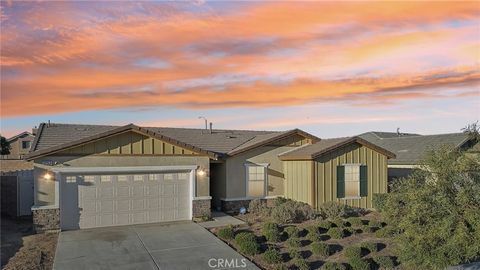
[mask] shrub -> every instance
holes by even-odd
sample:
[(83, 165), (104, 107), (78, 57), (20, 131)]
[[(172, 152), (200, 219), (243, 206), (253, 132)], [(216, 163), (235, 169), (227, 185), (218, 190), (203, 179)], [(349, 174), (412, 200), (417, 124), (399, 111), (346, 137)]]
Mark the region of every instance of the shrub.
[(351, 217), (346, 220), (351, 224), (351, 226), (355, 227), (359, 227), (363, 225), (363, 222), (361, 218), (357, 217)]
[(276, 207), (287, 202), (289, 200), (283, 197), (276, 197), (274, 200), (274, 206)]
[(275, 206), (271, 212), (271, 216), (275, 221), (279, 223), (298, 222), (314, 218), (315, 214), (314, 210), (307, 204), (300, 202), (292, 200), (282, 198), (282, 199), (277, 198), (275, 202)]
[(310, 268), (308, 263), (305, 259), (301, 258), (296, 258), (295, 261), (295, 266), (296, 266), (298, 270), (309, 270)]
[(320, 207), (321, 214), (328, 218), (333, 219), (344, 217), (346, 214), (347, 209), (345, 205), (335, 202), (332, 201), (324, 203)]
[(342, 228), (346, 227), (346, 222), (344, 220), (340, 219), (337, 219), (333, 220), (333, 222), (334, 223), (336, 227)]
[(318, 241), (320, 238), (320, 234), (319, 230), (317, 226), (310, 226), (306, 228), (308, 232), (307, 237), (307, 239), (313, 242)]
[(375, 227), (369, 227), (368, 225), (364, 225), (362, 228), (362, 231), (368, 233), (373, 233), (375, 232), (377, 228)]
[(376, 252), (378, 251), (378, 247), (377, 243), (369, 242), (363, 242), (360, 244), (360, 248), (361, 247), (367, 250), (371, 253)]
[(381, 228), (375, 232), (376, 237), (383, 238), (387, 237), (391, 237), (393, 236), (398, 232), (391, 226), (388, 226)]
[(335, 227), (334, 228), (330, 228), (328, 231), (328, 234), (331, 238), (336, 239), (340, 239), (344, 237), (344, 233), (343, 229)]
[(326, 220), (321, 220), (323, 221), (318, 222), (317, 226), (324, 229), (328, 230), (332, 227), (332, 223), (331, 222)]
[(235, 238), (235, 241), (238, 246), (240, 251), (245, 254), (251, 256), (257, 254), (259, 250), (259, 245), (256, 241), (256, 238), (254, 234), (250, 232), (242, 232), (238, 234), (237, 234)]
[(389, 269), (393, 269), (395, 266), (394, 262), (392, 258), (388, 256), (379, 256), (372, 259), (378, 264), (379, 268), (380, 269), (385, 270)]
[(329, 257), (330, 253), (329, 245), (325, 243), (321, 242), (314, 242), (311, 247), (313, 255), (314, 254), (320, 256), (323, 258)]
[(408, 177), (396, 181), (387, 197), (384, 210), (381, 214), (384, 220), (388, 220), (390, 226), (394, 226), (399, 233), (394, 235), (394, 240), (398, 249), (399, 259), (406, 268), (429, 269), (443, 269), (448, 266), (461, 264), (477, 260), (480, 256), (480, 245), (471, 243), (480, 243), (480, 202), (479, 198), (480, 190), (480, 165), (475, 157), (451, 147), (444, 146), (426, 155), (422, 166), (416, 170)]
[(299, 238), (295, 237), (293, 237), (289, 238), (286, 242), (286, 245), (291, 248), (299, 248), (301, 246), (301, 242)]
[(369, 270), (371, 267), (369, 262), (361, 259), (362, 258), (351, 258), (349, 261), (350, 267), (351, 265), (352, 270)]
[(344, 253), (345, 257), (349, 259), (356, 258), (361, 258), (362, 256), (362, 251), (361, 247), (357, 246), (348, 246), (347, 248), (346, 246)]
[(352, 227), (348, 227), (348, 228), (343, 229), (349, 233), (349, 234), (353, 235), (359, 233), (356, 231), (358, 230)]
[(222, 228), (218, 231), (218, 235), (221, 239), (228, 240), (232, 240), (234, 237), (234, 231), (233, 226), (229, 225), (231, 226), (229, 226)]
[(290, 248), (289, 251), (289, 256), (293, 259), (302, 257), (301, 256), (301, 254), (299, 250), (297, 249), (299, 248)]
[(273, 242), (279, 242), (280, 240), (280, 232), (278, 224), (269, 222), (263, 225), (262, 232), (268, 241)]
[(380, 212), (383, 212), (385, 208), (385, 203), (387, 199), (388, 194), (386, 193), (374, 193), (372, 199), (373, 208)]
[(336, 262), (332, 262), (328, 261), (323, 264), (321, 269), (324, 270), (346, 270), (346, 267), (342, 264)]
[(277, 270), (288, 270), (288, 267), (284, 264), (278, 264), (276, 265), (275, 265), (274, 269)]
[(263, 200), (257, 198), (250, 201), (248, 208), (248, 211), (251, 213), (259, 214), (263, 214), (266, 207), (266, 202)]
[(380, 221), (374, 220), (370, 220), (369, 222), (369, 226), (371, 227), (380, 228), (382, 227), (382, 223)]
[(300, 230), (295, 226), (290, 226), (286, 228), (285, 227), (285, 231), (290, 238), (294, 237), (294, 238), (299, 236), (299, 234)]
[(264, 261), (269, 264), (274, 264), (281, 263), (282, 261), (282, 257), (278, 250), (273, 248), (269, 248), (262, 256)]

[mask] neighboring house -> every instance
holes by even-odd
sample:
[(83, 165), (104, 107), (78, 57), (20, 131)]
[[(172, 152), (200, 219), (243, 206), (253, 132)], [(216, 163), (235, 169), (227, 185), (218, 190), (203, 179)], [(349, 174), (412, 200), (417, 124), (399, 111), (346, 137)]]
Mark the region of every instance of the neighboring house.
[(388, 160), (388, 176), (389, 180), (408, 176), (414, 168), (418, 167), (423, 159), (429, 151), (437, 149), (444, 145), (448, 145), (457, 149), (464, 150), (472, 154), (478, 154), (480, 151), (480, 143), (478, 143), (465, 133), (455, 133), (447, 134), (427, 135), (411, 134), (388, 132), (369, 132), (358, 135), (358, 136), (374, 144), (384, 148), (394, 153), (397, 157)]
[(25, 131), (6, 140), (10, 143), (11, 150), (10, 148), (10, 154), (8, 155), (3, 155), (2, 154), (1, 159), (8, 160), (19, 160), (23, 159), (24, 156), (29, 153), (30, 148), (35, 136), (32, 133)]
[(247, 205), (252, 198), (273, 198), (286, 192), (283, 165), (278, 155), (296, 148), (319, 141), (317, 137), (297, 129), (283, 132), (263, 131), (217, 130), (145, 127), (139, 127), (132, 124), (120, 127), (115, 126), (54, 124), (41, 124), (28, 158), (35, 163), (35, 190), (34, 221), (37, 231), (52, 229), (70, 229), (191, 219), (203, 215), (209, 215), (213, 204), (214, 209), (232, 210)]
[(324, 139), (312, 145), (304, 146), (280, 155), (280, 159), (283, 160), (286, 185), (285, 197), (304, 202), (317, 207), (328, 201), (334, 201), (341, 202), (354, 207), (372, 208), (372, 194), (387, 192), (387, 160), (396, 157), (393, 153), (358, 137), (346, 138)]

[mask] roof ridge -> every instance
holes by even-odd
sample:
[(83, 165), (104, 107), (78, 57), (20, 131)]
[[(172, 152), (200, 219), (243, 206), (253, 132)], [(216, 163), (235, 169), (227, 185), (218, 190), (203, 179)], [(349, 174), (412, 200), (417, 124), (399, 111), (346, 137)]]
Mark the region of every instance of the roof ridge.
[(455, 135), (463, 135), (468, 136), (468, 135), (462, 132), (459, 132), (455, 133), (450, 133), (432, 134), (423, 135), (413, 136), (403, 136), (387, 138), (381, 138), (385, 140), (398, 139), (414, 138), (423, 137), (431, 137), (438, 136)]

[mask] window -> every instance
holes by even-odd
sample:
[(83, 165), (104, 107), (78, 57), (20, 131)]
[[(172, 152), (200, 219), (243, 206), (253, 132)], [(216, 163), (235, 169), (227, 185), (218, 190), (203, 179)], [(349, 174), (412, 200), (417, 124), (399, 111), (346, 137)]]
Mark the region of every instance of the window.
[(91, 175), (85, 175), (84, 178), (84, 182), (89, 183), (94, 183), (95, 181), (95, 176)]
[(109, 175), (101, 175), (100, 180), (100, 182), (111, 182), (111, 176)]
[(128, 181), (128, 176), (126, 175), (118, 175), (117, 177), (117, 181), (120, 182), (124, 182)]
[(337, 198), (350, 198), (363, 197), (367, 196), (367, 166), (358, 164), (345, 164), (337, 167)]
[(75, 183), (76, 181), (76, 176), (66, 176), (66, 183)]
[(134, 181), (144, 181), (144, 176), (142, 175), (134, 175)]
[(22, 141), (22, 149), (29, 149), (31, 144), (31, 141)]
[(247, 165), (247, 180), (248, 194), (246, 194), (250, 197), (264, 197), (265, 195), (266, 170), (266, 166), (252, 165)]

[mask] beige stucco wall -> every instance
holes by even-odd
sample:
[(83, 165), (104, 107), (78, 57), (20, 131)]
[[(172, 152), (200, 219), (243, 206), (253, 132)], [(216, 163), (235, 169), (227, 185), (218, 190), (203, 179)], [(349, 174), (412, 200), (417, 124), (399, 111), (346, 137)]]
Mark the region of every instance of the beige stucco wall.
[(246, 191), (246, 172), (245, 163), (268, 163), (268, 187), (267, 196), (275, 196), (284, 194), (284, 175), (282, 162), (278, 157), (279, 154), (295, 148), (297, 146), (265, 146), (231, 157), (226, 160), (226, 187), (227, 185), (226, 194), (226, 199), (244, 198), (247, 196)]
[(34, 136), (30, 135), (23, 135), (25, 136), (16, 139), (10, 142), (10, 147), (11, 147), (9, 155), (4, 155), (3, 154), (2, 159), (20, 159), (29, 152), (30, 149), (23, 149), (22, 146), (22, 142), (25, 141), (30, 141), (30, 144), (32, 144), (34, 139)]
[[(87, 156), (48, 156), (34, 160), (36, 164), (57, 162), (57, 166), (82, 167), (119, 167), (142, 166), (168, 166), (191, 165), (196, 165), (207, 172), (204, 176), (196, 175), (196, 197), (209, 196), (209, 157), (205, 156), (127, 156), (129, 155), (121, 156), (91, 155)], [(41, 177), (47, 172), (43, 169), (36, 167), (34, 175), (35, 179), (35, 205), (52, 205), (55, 201), (55, 188), (54, 181), (46, 181)]]

